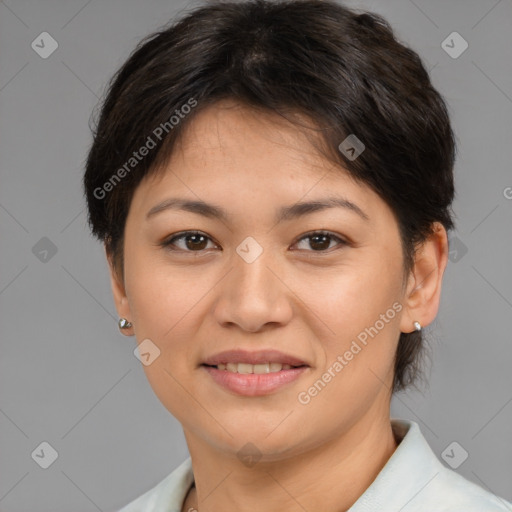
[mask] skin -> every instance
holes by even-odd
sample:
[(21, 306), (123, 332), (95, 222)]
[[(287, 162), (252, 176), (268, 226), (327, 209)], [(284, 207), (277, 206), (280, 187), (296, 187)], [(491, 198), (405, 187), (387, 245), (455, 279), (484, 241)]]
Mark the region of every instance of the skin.
[[(397, 447), (390, 424), (390, 405), (394, 357), (400, 332), (412, 332), (414, 320), (426, 327), (438, 312), (443, 274), (447, 263), (447, 237), (444, 228), (436, 223), (434, 234), (417, 250), (414, 267), (405, 281), (398, 225), (389, 206), (369, 188), (352, 180), (345, 170), (320, 156), (296, 126), (270, 114), (262, 114), (226, 100), (201, 112), (188, 127), (163, 172), (141, 182), (134, 195), (126, 222), (124, 246), (125, 262), (124, 279), (117, 274), (108, 253), (112, 287), (118, 314), (134, 324), (125, 334), (136, 336), (138, 344), (148, 337), (160, 350), (160, 356), (143, 369), (157, 397), (182, 425), (192, 460), (195, 482), (182, 507), (185, 512), (191, 507), (203, 512), (230, 510), (249, 512), (265, 510), (338, 512), (347, 510), (369, 486)], [(200, 364), (206, 357), (231, 348), (254, 350), (270, 347), (297, 356), (311, 366), (300, 378), (265, 397), (239, 396), (218, 386)], [(298, 393), (311, 387), (362, 332), (377, 321), (397, 301), (403, 307), (306, 406), (298, 402)], [(276, 208), (328, 196), (344, 197), (359, 206), (369, 219), (365, 220), (348, 208), (330, 208), (276, 224), (274, 220)], [(147, 211), (170, 196), (204, 201), (223, 207), (230, 216), (227, 222), (180, 210), (165, 210), (146, 219)], [(184, 238), (175, 242), (175, 252), (158, 244), (183, 230), (198, 230), (209, 238), (198, 249)], [(235, 252), (238, 245), (250, 235), (263, 247), (263, 254), (249, 264)], [(236, 454), (249, 441), (262, 453), (258, 464), (246, 467)], [(304, 235), (323, 229), (334, 235), (322, 246)], [(349, 242), (341, 246), (336, 236)]]

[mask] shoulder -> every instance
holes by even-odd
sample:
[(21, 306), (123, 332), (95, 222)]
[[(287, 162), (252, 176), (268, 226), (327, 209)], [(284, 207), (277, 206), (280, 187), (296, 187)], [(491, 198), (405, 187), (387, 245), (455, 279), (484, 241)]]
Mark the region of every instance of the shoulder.
[[(464, 512), (512, 512), (512, 504), (504, 499), (497, 496), (452, 470), (441, 465), (440, 462), (440, 469), (438, 474), (432, 480), (430, 484), (431, 488), (429, 493), (430, 497), (430, 504), (436, 506), (438, 511), (455, 511), (464, 510)], [(425, 508), (417, 509), (431, 512), (431, 506)]]
[(501, 497), (497, 496), (453, 470), (444, 465), (433, 452), (421, 432), (417, 423), (403, 420), (393, 420), (393, 429), (402, 439), (396, 451), (393, 471), (395, 477), (399, 477), (393, 485), (402, 487), (408, 495), (407, 502), (404, 506), (403, 511), (428, 512), (512, 512), (512, 504)]
[(512, 504), (477, 485), (443, 464), (432, 450), (415, 422), (392, 418), (392, 428), (398, 444), (397, 448), (376, 478), (356, 503), (350, 508), (350, 512), (396, 511), (405, 512), (512, 512)]

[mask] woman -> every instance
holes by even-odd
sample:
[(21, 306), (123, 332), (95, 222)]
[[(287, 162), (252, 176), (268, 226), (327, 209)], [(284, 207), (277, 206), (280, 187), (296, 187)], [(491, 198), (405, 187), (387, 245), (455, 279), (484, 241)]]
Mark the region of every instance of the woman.
[(181, 422), (191, 457), (154, 488), (123, 508), (122, 512), (175, 511), (413, 511), (508, 510), (509, 504), (440, 464), (414, 422), (389, 418), (391, 394), (417, 382), (423, 342), (422, 331), (437, 315), (448, 250), (447, 233), (452, 227), (453, 173), (455, 143), (445, 103), (433, 87), (418, 55), (398, 42), (388, 24), (375, 14), (359, 14), (330, 1), (311, 0), (282, 2), (260, 1), (208, 4), (142, 41), (111, 82), (89, 153), (84, 181), (92, 231), (105, 245), (121, 333), (135, 337), (148, 380), (163, 405)]

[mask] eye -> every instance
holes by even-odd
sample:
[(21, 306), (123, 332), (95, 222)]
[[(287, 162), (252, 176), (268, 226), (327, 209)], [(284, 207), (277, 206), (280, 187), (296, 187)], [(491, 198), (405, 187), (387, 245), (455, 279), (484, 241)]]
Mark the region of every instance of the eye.
[[(170, 250), (177, 251), (181, 250), (187, 252), (200, 252), (207, 248), (208, 242), (213, 240), (201, 232), (193, 231), (185, 231), (165, 240), (160, 245), (167, 248)], [(180, 248), (177, 243), (177, 242), (184, 242)], [(178, 249), (174, 248), (178, 246)]]
[[(196, 231), (186, 231), (175, 235), (163, 241), (160, 245), (172, 251), (195, 252), (201, 252), (207, 249), (210, 241), (217, 248), (219, 247), (212, 240), (212, 239), (203, 233)], [(346, 241), (328, 231), (315, 231), (302, 236), (294, 245), (298, 246), (302, 243), (306, 243), (309, 247), (298, 248), (301, 250), (311, 250), (314, 252), (324, 252), (332, 248), (331, 243), (335, 240), (339, 246), (349, 245)]]
[(309, 247), (315, 252), (322, 252), (327, 250), (331, 248), (331, 243), (333, 240), (337, 241), (339, 246), (345, 246), (349, 244), (346, 241), (335, 235), (327, 231), (317, 231), (304, 235), (299, 241), (296, 245), (300, 244), (301, 242), (309, 239), (309, 242), (306, 242)]

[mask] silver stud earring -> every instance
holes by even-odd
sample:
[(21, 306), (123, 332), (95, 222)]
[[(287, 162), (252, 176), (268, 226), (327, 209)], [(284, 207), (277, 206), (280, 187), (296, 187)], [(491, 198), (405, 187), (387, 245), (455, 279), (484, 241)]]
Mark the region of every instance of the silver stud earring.
[(132, 327), (132, 325), (128, 320), (124, 318), (120, 318), (118, 322), (118, 326), (120, 330), (127, 329)]
[(422, 327), (420, 323), (417, 321), (415, 321), (413, 325), (414, 325), (416, 331), (421, 331)]

